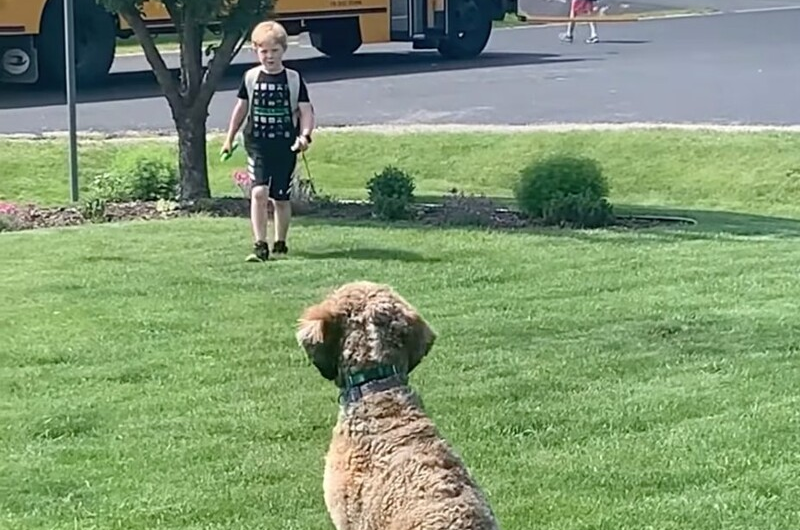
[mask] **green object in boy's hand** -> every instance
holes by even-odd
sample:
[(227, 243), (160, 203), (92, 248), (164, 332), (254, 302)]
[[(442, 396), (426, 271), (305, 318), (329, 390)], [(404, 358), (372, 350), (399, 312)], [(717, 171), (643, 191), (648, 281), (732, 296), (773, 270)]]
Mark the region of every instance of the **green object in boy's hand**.
[(220, 161), (224, 162), (231, 158), (233, 152), (237, 149), (238, 145), (237, 143), (234, 143), (231, 147), (230, 151), (226, 150), (221, 152)]

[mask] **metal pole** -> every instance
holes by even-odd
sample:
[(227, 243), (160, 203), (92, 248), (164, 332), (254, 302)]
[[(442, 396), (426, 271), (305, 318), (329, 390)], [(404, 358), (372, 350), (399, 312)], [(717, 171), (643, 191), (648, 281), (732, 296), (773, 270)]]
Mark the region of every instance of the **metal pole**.
[(73, 19), (74, 11), (73, 0), (64, 0), (64, 19), (65, 57), (65, 69), (66, 95), (68, 110), (69, 142), (70, 193), (72, 202), (76, 202), (78, 198), (78, 163), (76, 117), (76, 97), (74, 28)]

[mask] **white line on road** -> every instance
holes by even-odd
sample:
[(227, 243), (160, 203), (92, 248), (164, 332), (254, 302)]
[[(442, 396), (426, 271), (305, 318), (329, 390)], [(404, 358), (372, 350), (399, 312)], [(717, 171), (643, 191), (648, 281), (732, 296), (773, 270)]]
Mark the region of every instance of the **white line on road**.
[(637, 21), (663, 20), (670, 19), (692, 18), (701, 17), (716, 16), (725, 14), (724, 12), (718, 11), (711, 11), (709, 12), (681, 13), (668, 14), (649, 16), (646, 15), (638, 17)]
[(755, 13), (768, 12), (783, 11), (800, 10), (800, 6), (779, 6), (758, 8), (754, 8), (740, 9), (732, 11), (733, 13), (740, 14)]

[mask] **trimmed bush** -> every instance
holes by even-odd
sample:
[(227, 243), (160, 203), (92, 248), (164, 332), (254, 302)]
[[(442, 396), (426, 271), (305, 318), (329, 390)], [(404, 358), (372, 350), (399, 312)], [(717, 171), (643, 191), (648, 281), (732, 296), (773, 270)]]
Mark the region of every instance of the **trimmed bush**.
[(604, 198), (597, 198), (590, 193), (584, 192), (579, 194), (561, 195), (554, 198), (546, 204), (542, 217), (543, 222), (547, 225), (569, 225), (586, 228), (593, 228), (606, 226), (614, 222), (615, 218), (612, 205)]
[(605, 199), (609, 192), (608, 183), (598, 163), (590, 158), (567, 155), (551, 155), (530, 164), (522, 170), (514, 192), (520, 210), (530, 217), (538, 218), (548, 225), (569, 225), (582, 228), (592, 228), (606, 226), (614, 222), (613, 206)]
[(368, 181), (367, 186), (369, 200), (372, 205), (373, 214), (377, 217), (384, 220), (393, 220), (406, 219), (410, 217), (414, 200), (415, 183), (412, 177), (402, 170), (390, 165), (385, 167), (381, 172), (376, 174)]

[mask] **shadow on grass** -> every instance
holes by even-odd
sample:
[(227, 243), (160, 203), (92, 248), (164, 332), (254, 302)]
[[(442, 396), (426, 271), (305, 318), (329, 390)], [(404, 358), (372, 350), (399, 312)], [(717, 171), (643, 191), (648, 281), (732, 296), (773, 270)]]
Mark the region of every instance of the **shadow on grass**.
[(435, 258), (427, 258), (417, 253), (396, 249), (370, 248), (354, 248), (350, 249), (317, 251), (296, 251), (294, 254), (305, 259), (332, 260), (346, 259), (364, 261), (368, 261), (372, 260), (381, 261), (426, 262), (437, 262), (442, 260)]
[[(800, 219), (716, 210), (682, 209), (620, 204), (615, 207), (618, 216), (661, 216), (693, 219), (697, 224), (665, 223), (650, 227), (636, 228), (614, 227), (607, 230), (576, 230), (553, 227), (533, 227), (509, 229), (500, 228), (491, 230), (512, 233), (526, 233), (549, 237), (571, 238), (586, 241), (603, 241), (609, 233), (628, 235), (631, 242), (644, 239), (637, 235), (646, 235), (646, 240), (710, 240), (729, 237), (744, 240), (748, 238), (767, 237), (782, 239), (800, 238)], [(473, 231), (485, 231), (490, 229), (476, 226), (446, 226), (409, 222), (388, 223), (375, 220), (329, 219), (311, 216), (304, 221), (317, 225), (356, 226), (390, 226), (398, 229), (433, 230), (446, 230), (453, 229)], [(507, 197), (489, 197), (501, 207), (514, 207), (514, 200)], [(416, 199), (420, 202), (441, 202), (443, 197), (422, 196)]]
[(792, 218), (752, 214), (719, 210), (681, 209), (673, 209), (658, 207), (648, 207), (632, 205), (619, 207), (619, 213), (640, 214), (670, 215), (693, 218), (697, 223), (692, 226), (685, 226), (678, 229), (674, 227), (667, 227), (667, 231), (672, 234), (682, 234), (686, 237), (717, 237), (722, 236), (755, 237), (800, 238), (800, 218)]
[[(700, 235), (762, 236), (772, 236), (788, 238), (800, 237), (800, 217), (792, 218), (744, 213), (719, 210), (685, 209), (656, 206), (648, 206), (628, 204), (617, 204), (614, 209), (618, 215), (658, 215), (680, 217), (693, 219), (697, 222), (694, 226), (678, 225), (663, 225), (653, 230), (674, 232), (676, 230), (686, 234)], [(487, 196), (501, 207), (516, 208), (516, 203), (513, 198), (505, 196)], [(442, 203), (445, 197), (434, 195), (421, 195), (417, 197), (417, 202)], [(555, 229), (546, 229), (549, 234)], [(556, 229), (559, 234), (565, 231)]]

